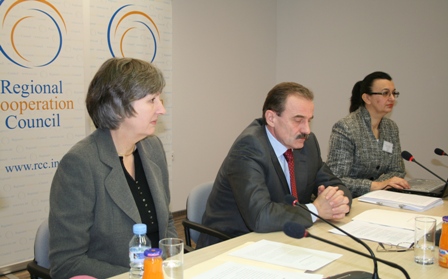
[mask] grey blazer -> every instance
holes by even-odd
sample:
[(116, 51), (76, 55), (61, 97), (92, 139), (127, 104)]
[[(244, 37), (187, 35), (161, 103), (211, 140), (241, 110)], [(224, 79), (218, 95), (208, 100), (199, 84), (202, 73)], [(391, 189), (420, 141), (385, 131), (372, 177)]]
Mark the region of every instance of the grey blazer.
[[(398, 127), (395, 122), (388, 118), (384, 117), (381, 121), (379, 127), (379, 139), (377, 140), (372, 132), (370, 115), (365, 107), (361, 107), (339, 121), (333, 126), (329, 144), (329, 153), (327, 163), (331, 170), (345, 183), (352, 193), (353, 197), (358, 197), (370, 191), (372, 181), (383, 181), (391, 178), (395, 176), (403, 178), (405, 175), (405, 168), (403, 160), (401, 157), (401, 150)], [(384, 151), (383, 149), (385, 142), (392, 144), (391, 152)]]
[[(50, 209), (49, 218), (51, 277), (56, 278), (69, 278), (76, 275), (89, 275), (98, 278), (105, 278), (129, 271), (129, 241), (133, 235), (132, 228), (133, 224), (141, 222), (139, 213), (126, 179), (109, 131), (99, 129), (75, 145), (61, 160), (52, 182), (50, 194)], [(154, 135), (139, 142), (137, 146), (154, 201), (158, 220), (160, 239), (167, 237), (177, 237), (172, 216), (169, 210), (170, 198), (166, 158), (161, 141)]]
[[(262, 119), (256, 119), (243, 131), (233, 144), (218, 173), (208, 200), (203, 219), (203, 224), (234, 237), (253, 231), (262, 233), (282, 230), (284, 224), (288, 221), (298, 222), (308, 227), (312, 225), (312, 220), (310, 214), (302, 209), (285, 204), (285, 196), (290, 193), (286, 178), (267, 136)], [(304, 204), (312, 202), (312, 196), (317, 194), (317, 186), (338, 186), (352, 202), (350, 192), (322, 161), (319, 146), (315, 136), (312, 133), (306, 141), (302, 149), (294, 151), (296, 182), (299, 201)], [(201, 234), (196, 247), (203, 247), (218, 242), (216, 238)]]

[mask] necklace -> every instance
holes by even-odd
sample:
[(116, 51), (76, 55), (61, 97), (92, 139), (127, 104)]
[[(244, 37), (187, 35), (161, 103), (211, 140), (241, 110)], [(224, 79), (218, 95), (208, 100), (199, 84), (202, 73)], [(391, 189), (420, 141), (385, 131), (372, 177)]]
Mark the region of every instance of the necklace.
[(132, 155), (136, 149), (136, 145), (135, 144), (132, 150), (133, 151), (131, 151), (127, 153), (123, 153), (125, 154), (118, 153), (119, 157), (126, 157)]

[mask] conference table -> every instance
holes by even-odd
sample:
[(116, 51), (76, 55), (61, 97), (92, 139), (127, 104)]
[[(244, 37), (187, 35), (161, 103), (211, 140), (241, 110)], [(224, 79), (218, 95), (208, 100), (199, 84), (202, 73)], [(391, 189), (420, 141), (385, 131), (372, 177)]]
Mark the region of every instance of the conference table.
[[(319, 269), (311, 273), (321, 274), (325, 277), (356, 270), (369, 272), (373, 272), (373, 261), (370, 259), (331, 245), (309, 237), (300, 239), (295, 239), (287, 236), (282, 232), (275, 232), (271, 233), (251, 233), (191, 252), (184, 255), (184, 270), (200, 266), (204, 273), (209, 268), (203, 263), (217, 256), (225, 254), (231, 250), (244, 244), (250, 242), (255, 242), (261, 240), (268, 240), (301, 247), (335, 253), (342, 254), (342, 257)], [(436, 247), (435, 255), (436, 259), (435, 263), (431, 265), (421, 265), (414, 262), (414, 254), (412, 250), (404, 252), (376, 252), (378, 243), (366, 240), (364, 241), (375, 253), (376, 257), (398, 264), (406, 270), (411, 278), (429, 278), (433, 279), (440, 278), (448, 278), (448, 269), (440, 267), (437, 260), (438, 247)], [(380, 209), (425, 215), (438, 216), (448, 215), (448, 200), (445, 199), (443, 205), (435, 207), (423, 212), (418, 212), (382, 206), (358, 201), (354, 198), (351, 211), (344, 219), (332, 223), (338, 226), (341, 226), (351, 221), (353, 217), (364, 211), (372, 209)], [(313, 235), (329, 240), (367, 254), (369, 254), (365, 247), (346, 236), (334, 234), (328, 231), (333, 227), (321, 221), (317, 221), (308, 231)], [(392, 279), (405, 278), (404, 274), (400, 270), (390, 267), (378, 261), (378, 273), (381, 278), (388, 278)], [(112, 277), (115, 279), (123, 279), (128, 278), (128, 273)], [(192, 276), (186, 276), (183, 278), (187, 279)]]

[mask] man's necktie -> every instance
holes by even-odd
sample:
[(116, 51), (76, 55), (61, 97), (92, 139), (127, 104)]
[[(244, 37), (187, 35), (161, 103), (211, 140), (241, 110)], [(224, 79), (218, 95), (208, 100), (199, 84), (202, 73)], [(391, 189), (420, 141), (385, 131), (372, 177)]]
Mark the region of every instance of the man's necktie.
[(285, 157), (288, 164), (288, 167), (290, 175), (290, 181), (291, 193), (294, 197), (298, 198), (296, 184), (294, 169), (294, 161), (292, 149), (288, 149), (284, 154)]

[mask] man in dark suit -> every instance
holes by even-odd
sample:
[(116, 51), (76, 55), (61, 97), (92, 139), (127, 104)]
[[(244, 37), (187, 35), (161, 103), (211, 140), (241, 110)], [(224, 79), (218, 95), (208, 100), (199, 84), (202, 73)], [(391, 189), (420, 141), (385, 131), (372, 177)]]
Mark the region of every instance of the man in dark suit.
[[(263, 107), (263, 118), (254, 120), (240, 135), (233, 144), (218, 173), (203, 216), (203, 224), (234, 237), (253, 231), (263, 233), (282, 230), (285, 223), (289, 221), (297, 222), (309, 227), (316, 221), (315, 217), (301, 208), (285, 204), (285, 195), (296, 194), (300, 204), (326, 219), (341, 219), (350, 211), (351, 197), (350, 192), (341, 181), (330, 170), (322, 160), (316, 136), (310, 130), (310, 122), (313, 118), (314, 111), (313, 94), (310, 90), (299, 84), (291, 82), (277, 84), (268, 94)], [(293, 179), (296, 189), (291, 189), (289, 166), (284, 154), (288, 150), (292, 150), (294, 164)], [(219, 242), (218, 239), (202, 233), (197, 244), (199, 248)]]

